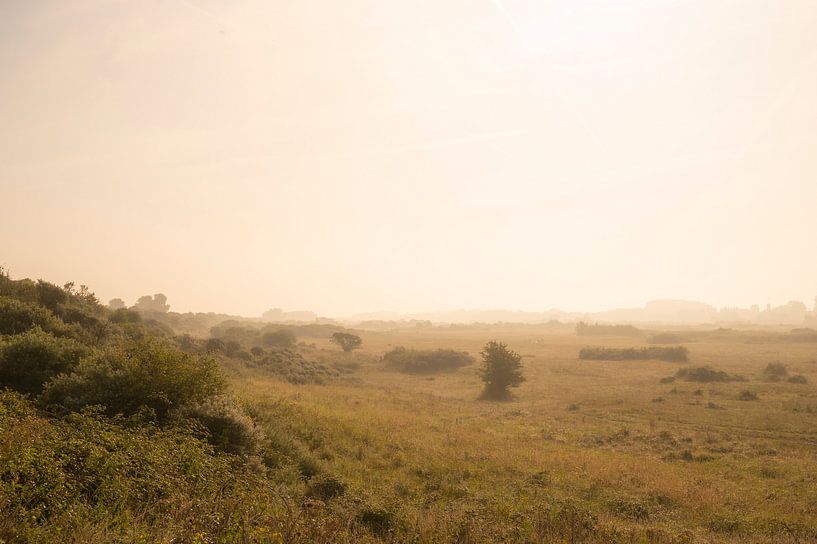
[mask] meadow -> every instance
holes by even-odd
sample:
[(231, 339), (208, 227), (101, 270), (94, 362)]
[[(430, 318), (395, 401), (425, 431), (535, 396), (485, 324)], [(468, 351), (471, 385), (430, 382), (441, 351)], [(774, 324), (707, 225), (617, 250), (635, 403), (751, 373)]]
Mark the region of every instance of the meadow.
[[(364, 348), (349, 355), (319, 341), (304, 354), (350, 370), (324, 385), (292, 385), (273, 378), (247, 374), (232, 377), (236, 388), (250, 404), (285, 403), (304, 427), (317, 426), (322, 460), (356, 494), (381, 507), (385, 518), (383, 535), (400, 541), (449, 542), (817, 542), (817, 351), (817, 343), (752, 342), (748, 332), (723, 333), (688, 344), (689, 362), (579, 360), (578, 353), (584, 347), (627, 348), (642, 345), (631, 336), (582, 336), (545, 326), (443, 326), (361, 333)], [(522, 354), (526, 379), (511, 402), (478, 401), (481, 385), (476, 365), (430, 376), (399, 373), (383, 365), (379, 357), (397, 345), (421, 349), (446, 348), (478, 355), (483, 343), (497, 337)], [(681, 368), (705, 366), (744, 377), (744, 381), (703, 383), (671, 379)], [(782, 362), (789, 374), (805, 376), (807, 384), (770, 380), (763, 371), (770, 362)], [(744, 390), (757, 394), (757, 400), (740, 400)], [(758, 338), (775, 338), (762, 330)]]
[[(653, 330), (554, 323), (539, 325), (383, 325), (361, 330), (330, 323), (301, 325), (232, 318), (213, 325), (194, 316), (103, 307), (88, 288), (0, 276), (0, 543), (230, 543), (287, 544), (321, 542), (467, 543), (488, 542), (551, 543), (767, 543), (817, 542), (817, 344), (809, 331), (779, 328)], [(524, 380), (505, 401), (482, 400), (481, 350), (494, 339), (519, 353)], [(652, 339), (683, 339), (683, 345), (645, 346)]]

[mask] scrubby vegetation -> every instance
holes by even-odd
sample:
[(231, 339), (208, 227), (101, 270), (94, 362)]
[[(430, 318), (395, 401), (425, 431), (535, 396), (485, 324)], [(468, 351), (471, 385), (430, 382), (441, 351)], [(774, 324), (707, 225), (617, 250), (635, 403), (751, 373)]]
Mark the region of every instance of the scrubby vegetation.
[(672, 362), (684, 362), (688, 360), (688, 350), (685, 346), (663, 347), (649, 346), (651, 347), (633, 348), (587, 347), (580, 350), (579, 354), (579, 358), (585, 360), (608, 360), (612, 361), (635, 360), (660, 360)]
[[(817, 465), (812, 418), (817, 412), (812, 383), (817, 370), (809, 344), (786, 344), (773, 350), (788, 372), (775, 384), (762, 373), (772, 351), (760, 351), (734, 336), (696, 342), (695, 359), (716, 360), (719, 369), (687, 368), (665, 380), (665, 365), (576, 364), (577, 338), (568, 330), (529, 326), (424, 327), (367, 332), (365, 348), (343, 353), (330, 343), (328, 330), (244, 322), (198, 326), (193, 318), (180, 320), (185, 328), (173, 329), (174, 314), (101, 307), (89, 291), (2, 277), (0, 288), (9, 316), (0, 312), (0, 323), (16, 323), (0, 336), (0, 376), (7, 391), (0, 393), (0, 541), (11, 543), (177, 542), (181, 543), (476, 542), (672, 543), (785, 544), (817, 541), (812, 476)], [(380, 353), (457, 355), (481, 350), (483, 367), (421, 375), (385, 372)], [(263, 345), (264, 333), (290, 329), (299, 341), (289, 347)], [(477, 402), (478, 391), (503, 383), (506, 403)], [(758, 376), (754, 385), (731, 383), (739, 372)], [(496, 332), (521, 352), (517, 353), (500, 342), (485, 343)], [(604, 341), (626, 351), (627, 337)]]
[(686, 381), (695, 382), (719, 382), (746, 381), (741, 375), (732, 375), (723, 371), (714, 369), (708, 366), (690, 368), (681, 368), (676, 374), (677, 377)]
[(787, 367), (783, 364), (779, 362), (773, 362), (775, 363), (770, 363), (764, 368), (763, 373), (766, 379), (773, 381), (778, 381), (784, 379), (788, 375), (788, 371)]
[(431, 374), (441, 372), (449, 372), (474, 363), (475, 359), (466, 352), (460, 352), (450, 349), (422, 350), (408, 349), (398, 346), (383, 355), (383, 360), (388, 367), (403, 372), (413, 374)]

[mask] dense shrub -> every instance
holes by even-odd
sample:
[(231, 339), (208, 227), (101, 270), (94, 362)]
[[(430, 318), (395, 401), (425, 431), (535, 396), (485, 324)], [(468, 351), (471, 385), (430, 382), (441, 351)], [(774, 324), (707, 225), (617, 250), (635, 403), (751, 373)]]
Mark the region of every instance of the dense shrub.
[(664, 347), (649, 346), (651, 347), (633, 348), (620, 348), (588, 347), (581, 349), (579, 354), (579, 358), (585, 360), (610, 360), (614, 361), (629, 360), (660, 360), (672, 362), (684, 362), (688, 360), (688, 352), (687, 348), (682, 346)]
[(759, 399), (758, 395), (754, 392), (749, 390), (744, 390), (739, 393), (737, 397), (738, 400), (747, 401), (755, 401)]
[(105, 352), (79, 365), (73, 373), (59, 376), (49, 383), (42, 395), (41, 401), (44, 405), (60, 407), (72, 411), (77, 411), (88, 405), (102, 405), (108, 415), (122, 414), (131, 415), (143, 408), (151, 409), (159, 420), (165, 419), (172, 408), (201, 402), (209, 397), (223, 392), (226, 385), (214, 359), (181, 352), (171, 345), (161, 340), (130, 341), (122, 348)]
[(787, 367), (783, 364), (779, 362), (774, 362), (768, 364), (763, 371), (764, 376), (768, 379), (772, 381), (778, 381), (784, 378), (788, 375), (788, 371)]
[(280, 349), (271, 351), (261, 357), (247, 361), (247, 365), (269, 372), (290, 383), (297, 384), (315, 383), (322, 384), (338, 375), (338, 371), (323, 364), (306, 360), (301, 354), (289, 349)]
[(261, 340), (264, 346), (269, 347), (277, 347), (286, 348), (294, 346), (297, 340), (296, 336), (290, 330), (284, 329), (266, 332), (261, 336)]
[(208, 442), (219, 450), (227, 453), (244, 455), (256, 453), (259, 445), (260, 432), (255, 424), (231, 398), (223, 396), (209, 398), (198, 404), (180, 409), (177, 415), (194, 421), (199, 424), (206, 430)]
[(481, 378), (485, 385), (481, 398), (495, 400), (508, 400), (511, 396), (509, 388), (518, 386), (526, 380), (522, 374), (521, 355), (510, 349), (503, 342), (491, 341), (486, 344), (481, 353), (483, 360), (483, 366), (480, 372)]
[(677, 377), (686, 381), (697, 382), (718, 382), (743, 381), (742, 376), (731, 375), (723, 371), (716, 370), (708, 366), (701, 366), (703, 367), (687, 368), (680, 369), (676, 374)]
[(39, 326), (42, 330), (62, 336), (69, 334), (69, 328), (49, 310), (32, 303), (28, 303), (8, 297), (0, 296), (0, 335), (10, 335), (22, 333)]
[(330, 337), (330, 341), (340, 347), (345, 352), (349, 352), (359, 348), (362, 344), (362, 339), (358, 336), (352, 333), (336, 332)]
[(88, 353), (88, 349), (70, 339), (58, 338), (37, 328), (23, 334), (6, 337), (0, 343), (0, 387), (6, 387), (28, 394), (37, 394), (41, 392), (45, 383), (59, 374), (71, 371), (78, 365), (81, 358)]
[[(270, 507), (276, 500), (276, 493), (262, 474), (226, 455), (214, 455), (210, 447), (180, 427), (161, 429), (154, 426), (125, 426), (91, 412), (56, 419), (42, 418), (22, 396), (0, 392), (0, 498), (0, 542), (190, 542), (191, 533), (205, 535), (198, 542), (222, 542), (247, 541), (237, 537), (242, 526), (229, 520), (237, 512), (254, 511), (258, 525), (271, 525), (277, 522)], [(104, 529), (98, 534), (89, 534), (87, 530), (96, 526)]]
[(797, 374), (799, 375), (793, 375), (786, 380), (790, 383), (797, 384), (804, 384), (808, 383), (808, 382), (807, 378), (803, 375), (801, 374)]
[(475, 359), (466, 352), (459, 352), (451, 349), (421, 350), (408, 349), (399, 346), (383, 355), (383, 360), (388, 366), (402, 372), (422, 374), (426, 373), (449, 372), (473, 363)]

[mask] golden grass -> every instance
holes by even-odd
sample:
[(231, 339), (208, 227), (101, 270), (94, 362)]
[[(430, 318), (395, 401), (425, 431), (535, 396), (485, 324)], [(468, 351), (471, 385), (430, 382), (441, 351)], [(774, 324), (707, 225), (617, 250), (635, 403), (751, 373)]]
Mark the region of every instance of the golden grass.
[[(325, 467), (348, 482), (355, 493), (397, 508), (419, 541), (558, 541), (571, 538), (564, 528), (554, 532), (545, 512), (565, 503), (597, 517), (595, 532), (573, 540), (604, 541), (613, 535), (653, 542), (806, 542), (817, 534), (817, 388), (817, 344), (750, 344), (722, 341), (689, 343), (690, 363), (647, 361), (578, 361), (577, 355), (582, 346), (638, 347), (638, 339), (545, 334), (536, 328), (500, 326), (409, 329), (390, 332), (363, 332), (364, 348), (356, 354), (316, 351), (306, 355), (330, 362), (357, 359), (360, 368), (331, 384), (296, 386), (249, 373), (235, 378), (236, 391), (250, 402), (283, 398), (299, 415), (302, 425), (319, 427)], [(501, 403), (478, 401), (481, 385), (474, 366), (435, 376), (413, 376), (386, 370), (376, 358), (397, 344), (420, 349), (451, 348), (476, 355), (489, 339), (500, 339), (522, 355), (527, 382), (514, 391), (516, 400)], [(726, 372), (744, 375), (749, 381), (737, 383), (658, 383), (661, 377), (671, 376), (683, 365), (709, 364)], [(770, 361), (780, 361), (809, 380), (807, 385), (762, 381), (762, 370)], [(738, 392), (747, 389), (757, 392), (761, 400), (750, 402), (737, 400)], [(327, 341), (317, 349), (332, 349)]]

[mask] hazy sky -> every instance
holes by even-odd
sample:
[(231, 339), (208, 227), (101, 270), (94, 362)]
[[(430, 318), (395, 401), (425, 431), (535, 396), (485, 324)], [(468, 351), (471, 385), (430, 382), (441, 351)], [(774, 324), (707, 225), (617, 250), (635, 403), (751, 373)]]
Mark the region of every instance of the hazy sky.
[(248, 0), (1, 0), (0, 11), (0, 260), (14, 275), (89, 284), (104, 301), (117, 295), (132, 304), (140, 294), (165, 292), (174, 310), (211, 310), (256, 315), (273, 306), (339, 315), (360, 311), (483, 308), (587, 310), (639, 305), (652, 298), (695, 298), (720, 306), (813, 301), (817, 280), (817, 1), (678, 1), (346, 0), (339, 2)]

